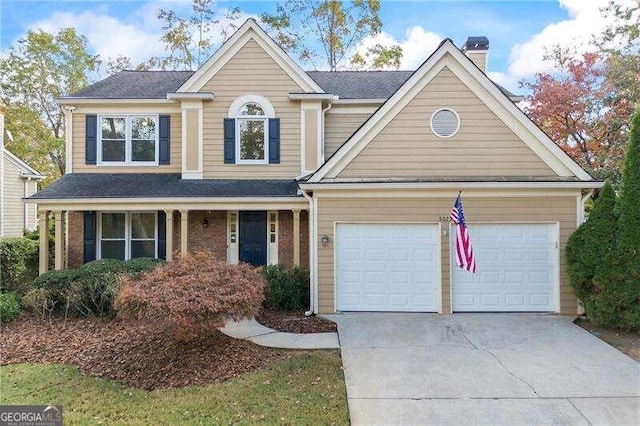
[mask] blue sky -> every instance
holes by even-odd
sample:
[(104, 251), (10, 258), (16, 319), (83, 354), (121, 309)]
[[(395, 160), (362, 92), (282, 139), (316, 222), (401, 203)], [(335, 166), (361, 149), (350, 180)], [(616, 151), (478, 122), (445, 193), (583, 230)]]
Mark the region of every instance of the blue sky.
[[(597, 9), (608, 0), (466, 1), (399, 1), (383, 0), (381, 15), (385, 32), (369, 42), (400, 43), (405, 53), (401, 69), (413, 69), (432, 52), (442, 38), (449, 37), (460, 46), (469, 35), (486, 35), (490, 40), (489, 72), (493, 79), (512, 89), (517, 89), (517, 80), (531, 78), (535, 72), (549, 70), (543, 58), (545, 49), (557, 43), (575, 46), (580, 50), (589, 50), (590, 35), (603, 28), (607, 23)], [(73, 26), (88, 38), (91, 49), (104, 57), (115, 56), (118, 52), (140, 60), (162, 52), (162, 45), (158, 40), (160, 28), (154, 12), (161, 7), (184, 11), (189, 8), (189, 0), (157, 1), (122, 1), (116, 0), (66, 1), (0, 0), (0, 51), (4, 51), (29, 29), (39, 27), (52, 32), (62, 26)], [(247, 16), (275, 10), (275, 1), (218, 1), (218, 10), (239, 6)]]

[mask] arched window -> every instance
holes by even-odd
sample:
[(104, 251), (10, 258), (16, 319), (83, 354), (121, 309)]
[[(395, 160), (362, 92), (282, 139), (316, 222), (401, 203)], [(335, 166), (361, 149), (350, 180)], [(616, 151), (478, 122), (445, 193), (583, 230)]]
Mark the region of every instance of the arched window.
[(269, 101), (262, 97), (253, 95), (238, 97), (231, 106), (229, 110), (229, 117), (235, 119), (235, 138), (236, 142), (235, 153), (236, 163), (241, 164), (261, 164), (268, 163), (269, 157), (269, 145), (268, 141), (269, 131), (269, 119), (274, 117), (274, 111)]

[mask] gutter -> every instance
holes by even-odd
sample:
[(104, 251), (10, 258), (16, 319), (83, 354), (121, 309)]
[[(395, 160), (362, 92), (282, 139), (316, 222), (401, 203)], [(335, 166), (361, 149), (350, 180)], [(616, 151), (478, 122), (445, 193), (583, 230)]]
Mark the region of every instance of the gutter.
[(316, 222), (315, 199), (308, 195), (307, 191), (301, 190), (302, 195), (309, 201), (310, 208), (309, 211), (309, 231), (310, 235), (309, 240), (310, 248), (309, 252), (311, 257), (310, 262), (310, 309), (304, 313), (307, 317), (312, 315), (315, 313), (316, 291), (317, 286), (316, 281), (316, 252), (317, 247), (316, 242)]

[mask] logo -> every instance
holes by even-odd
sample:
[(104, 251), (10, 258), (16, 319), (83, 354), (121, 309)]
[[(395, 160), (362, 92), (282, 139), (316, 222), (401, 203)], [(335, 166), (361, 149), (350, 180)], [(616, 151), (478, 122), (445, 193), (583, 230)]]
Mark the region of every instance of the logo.
[(0, 426), (62, 426), (62, 406), (46, 405), (0, 405)]

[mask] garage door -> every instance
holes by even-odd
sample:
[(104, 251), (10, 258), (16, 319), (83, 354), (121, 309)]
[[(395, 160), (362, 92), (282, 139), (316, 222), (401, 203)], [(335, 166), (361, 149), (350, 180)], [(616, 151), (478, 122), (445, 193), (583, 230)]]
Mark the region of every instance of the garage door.
[(557, 235), (556, 226), (552, 224), (478, 224), (469, 226), (472, 244), (478, 265), (478, 271), (476, 275), (458, 268), (453, 257), (455, 252), (452, 240), (452, 303), (454, 312), (476, 312), (480, 311), (495, 312), (552, 311), (556, 310), (556, 247)]
[(336, 305), (338, 311), (387, 311), (410, 312), (434, 312), (438, 310), (439, 292), (439, 229), (437, 225), (425, 224), (338, 224), (336, 228)]

